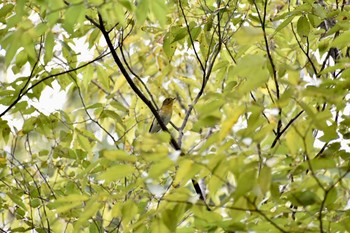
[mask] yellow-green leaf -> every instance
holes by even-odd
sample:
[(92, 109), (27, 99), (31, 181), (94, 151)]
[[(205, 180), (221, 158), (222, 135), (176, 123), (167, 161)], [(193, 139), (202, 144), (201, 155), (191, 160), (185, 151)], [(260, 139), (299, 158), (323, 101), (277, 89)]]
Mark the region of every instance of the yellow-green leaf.
[(117, 165), (107, 168), (107, 170), (100, 174), (98, 177), (99, 180), (105, 180), (106, 182), (110, 182), (118, 180), (128, 176), (134, 173), (135, 171), (135, 167), (130, 165), (124, 164), (120, 164), (118, 165)]

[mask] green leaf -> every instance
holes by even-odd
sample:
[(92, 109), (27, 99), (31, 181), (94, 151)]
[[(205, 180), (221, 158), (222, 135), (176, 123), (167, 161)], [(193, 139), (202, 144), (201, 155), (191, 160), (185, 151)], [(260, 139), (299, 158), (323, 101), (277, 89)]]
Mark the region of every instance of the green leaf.
[(97, 43), (95, 42), (99, 40), (98, 39), (101, 35), (101, 34), (100, 30), (96, 28), (97, 29), (94, 29), (88, 36), (88, 40), (87, 38), (89, 45), (89, 49), (90, 49)]
[(40, 199), (36, 198), (30, 200), (30, 205), (32, 208), (36, 208), (40, 206), (41, 204), (41, 203)]
[(233, 125), (236, 124), (240, 116), (244, 113), (245, 113), (246, 108), (243, 106), (237, 106), (233, 108), (232, 108), (230, 113), (228, 114), (227, 115), (227, 119), (223, 121), (220, 128), (221, 128), (220, 135), (220, 140), (223, 140), (232, 130)]
[(83, 150), (84, 149), (87, 152), (91, 152), (92, 149), (91, 144), (89, 140), (89, 139), (84, 136), (80, 135), (82, 134), (77, 134), (77, 139), (79, 143), (79, 144)]
[[(317, 158), (319, 159), (314, 159), (310, 161), (310, 164), (313, 170), (315, 171), (323, 169), (329, 169), (336, 168), (337, 166), (337, 164), (334, 159), (322, 158)], [(306, 168), (310, 167), (308, 162), (304, 162), (302, 165)]]
[(29, 229), (27, 229), (23, 227), (17, 227), (15, 228), (11, 228), (11, 232), (28, 232)]
[(263, 33), (261, 29), (252, 27), (243, 27), (239, 29), (234, 35), (235, 38), (240, 45), (251, 45), (263, 40)]
[(169, 232), (176, 232), (177, 227), (179, 219), (181, 219), (181, 218), (184, 213), (186, 209), (186, 205), (182, 204), (177, 204), (176, 206), (170, 209), (167, 209), (162, 212), (162, 214), (161, 218), (164, 224)]
[(7, 193), (6, 195), (16, 204), (24, 210), (27, 210), (26, 206), (22, 200), (20, 195), (19, 197), (17, 194)]
[(172, 160), (169, 159), (171, 158), (166, 157), (160, 158), (162, 157), (155, 155), (159, 158), (157, 162), (152, 164), (149, 169), (149, 174), (147, 175), (151, 178), (159, 178), (172, 168), (174, 164)]
[[(238, 61), (236, 67), (234, 67), (234, 71), (235, 75), (244, 78), (245, 80), (238, 88), (239, 93), (244, 94), (256, 88), (261, 86), (267, 82), (270, 76), (266, 66), (266, 58), (263, 57), (259, 55), (246, 55)], [(251, 68), (254, 67), (254, 69)]]
[(46, 37), (45, 44), (45, 52), (44, 59), (45, 63), (47, 63), (52, 60), (53, 56), (53, 50), (55, 43), (54, 38), (54, 34), (52, 33), (48, 33)]
[(237, 187), (234, 193), (234, 200), (238, 200), (241, 196), (245, 195), (252, 190), (255, 185), (256, 181), (256, 170), (254, 169), (250, 169), (246, 170), (242, 173), (240, 175), (237, 182)]
[(186, 159), (184, 158), (179, 161), (178, 167), (175, 178), (173, 182), (174, 186), (186, 184), (188, 180), (189, 180), (195, 176), (199, 171), (199, 167), (194, 164), (192, 160)]
[(335, 205), (336, 201), (339, 197), (338, 194), (337, 189), (333, 188), (328, 192), (327, 198), (326, 196), (325, 206), (326, 208), (333, 209)]
[(216, 226), (222, 223), (223, 219), (223, 217), (218, 213), (212, 211), (208, 211), (203, 207), (205, 206), (194, 206), (192, 209), (194, 213), (195, 217), (195, 226), (203, 229), (208, 228), (212, 226)]
[(167, 228), (159, 217), (156, 217), (152, 219), (150, 231), (155, 233), (159, 233), (168, 232), (168, 229)]
[(308, 190), (304, 191), (301, 191), (293, 192), (289, 194), (289, 199), (293, 204), (295, 206), (307, 206), (312, 205), (319, 202), (320, 201), (318, 196), (313, 192)]
[(131, 165), (123, 164), (118, 164), (120, 165), (115, 165), (106, 169), (106, 171), (105, 171), (98, 176), (99, 181), (100, 180), (104, 180), (109, 183), (109, 182), (116, 181), (133, 174), (135, 171), (135, 167)]
[(69, 33), (73, 33), (74, 31), (74, 27), (78, 24), (84, 19), (85, 13), (85, 7), (81, 4), (77, 4), (79, 5), (71, 5), (65, 13), (65, 19), (63, 25), (64, 29)]
[(137, 160), (135, 156), (129, 154), (122, 150), (103, 150), (102, 153), (103, 156), (109, 160), (114, 161), (135, 162), (137, 161)]
[(135, 218), (138, 213), (138, 209), (136, 204), (132, 199), (128, 199), (127, 201), (123, 203), (121, 210), (121, 216), (123, 217), (124, 221), (129, 222), (133, 219)]
[(334, 39), (331, 43), (330, 47), (338, 48), (341, 49), (345, 47), (348, 47), (350, 44), (349, 37), (350, 39), (350, 31), (346, 31), (344, 32)]
[(324, 6), (321, 4), (314, 3), (313, 5), (312, 3), (312, 13), (313, 13), (321, 19), (323, 20), (324, 19), (327, 17), (327, 13)]
[(136, 13), (136, 21), (138, 25), (142, 25), (146, 19), (149, 12), (149, 10), (151, 3), (150, 4), (149, 0), (140, 0), (137, 5), (135, 15)]
[(155, 16), (157, 20), (162, 28), (165, 27), (166, 23), (166, 18), (167, 8), (165, 4), (165, 1), (161, 0), (151, 0), (153, 1), (149, 1), (151, 10), (152, 12)]
[(3, 40), (2, 43), (2, 47), (4, 47), (6, 51), (5, 58), (5, 67), (8, 67), (18, 50), (21, 46), (21, 42), (20, 38), (21, 36), (21, 32), (19, 31), (15, 32), (9, 32)]
[(21, 50), (21, 51), (17, 53), (16, 58), (15, 65), (16, 63), (16, 69), (17, 67), (16, 71), (20, 72), (20, 71), (24, 64), (26, 64), (28, 62), (28, 58), (27, 54), (25, 50)]
[(74, 194), (70, 194), (66, 196), (59, 197), (55, 202), (60, 203), (70, 202), (74, 202), (85, 201), (89, 199), (90, 198), (86, 195), (79, 194), (73, 193)]
[[(51, 14), (48, 14), (47, 18), (49, 26), (51, 26), (55, 25), (58, 21), (59, 20), (61, 19), (60, 11), (56, 10), (51, 12), (49, 13)], [(56, 0), (55, 3), (58, 3)], [(61, 3), (64, 4), (64, 2)]]
[(174, 36), (171, 32), (169, 32), (164, 36), (163, 45), (163, 49), (165, 54), (169, 60), (171, 60), (173, 56), (176, 49), (176, 45), (173, 41), (175, 37)]
[(0, 127), (1, 135), (5, 143), (9, 143), (8, 142), (10, 136), (11, 130), (9, 126), (7, 121), (0, 119)]
[(7, 15), (8, 14), (11, 12), (14, 7), (14, 5), (9, 3), (5, 4), (0, 8), (0, 16), (1, 18), (5, 18)]
[(124, 6), (127, 10), (132, 11), (133, 11), (134, 7), (134, 6), (131, 1), (125, 0), (119, 0), (119, 3)]
[(286, 144), (288, 148), (290, 153), (292, 156), (296, 156), (301, 148), (302, 148), (303, 143), (301, 137), (300, 139), (299, 135), (295, 129), (292, 128), (287, 131), (285, 136), (286, 140)]
[(63, 213), (82, 205), (83, 202), (89, 199), (90, 198), (86, 195), (76, 194), (68, 194), (70, 195), (60, 197), (57, 199), (52, 203), (50, 203), (49, 208), (50, 209), (57, 209), (55, 210), (59, 213)]
[[(109, 90), (110, 88), (110, 81), (109, 76), (106, 71), (103, 67), (104, 66), (97, 66), (97, 71), (98, 79), (102, 85), (104, 89)], [(92, 77), (92, 72), (90, 75), (91, 79)]]
[(270, 190), (272, 178), (272, 173), (271, 168), (267, 166), (263, 166), (260, 172), (258, 179), (258, 183), (263, 195), (264, 195)]
[(308, 36), (310, 32), (310, 25), (306, 16), (301, 16), (298, 21), (297, 24), (297, 31), (300, 37)]
[(284, 28), (291, 23), (291, 21), (297, 16), (293, 14), (289, 16), (283, 21), (283, 22), (279, 24), (277, 28), (276, 28), (274, 33), (276, 33), (283, 29)]
[(84, 207), (84, 211), (80, 214), (78, 221), (75, 222), (74, 226), (76, 229), (80, 229), (82, 225), (89, 221), (89, 219), (95, 215), (102, 205), (102, 202), (99, 202), (99, 197), (97, 196), (93, 196), (87, 201)]
[(37, 121), (37, 118), (33, 117), (28, 119), (24, 122), (22, 130), (25, 134), (33, 130), (36, 125)]
[[(194, 40), (195, 42), (202, 31), (202, 28), (199, 26), (195, 26), (195, 25), (192, 27), (190, 27), (190, 31), (193, 42)], [(188, 44), (191, 44), (190, 37), (189, 39)]]
[(170, 32), (173, 36), (174, 37), (172, 41), (170, 42), (173, 43), (179, 41), (185, 38), (188, 34), (187, 27), (181, 27), (175, 26), (170, 29)]

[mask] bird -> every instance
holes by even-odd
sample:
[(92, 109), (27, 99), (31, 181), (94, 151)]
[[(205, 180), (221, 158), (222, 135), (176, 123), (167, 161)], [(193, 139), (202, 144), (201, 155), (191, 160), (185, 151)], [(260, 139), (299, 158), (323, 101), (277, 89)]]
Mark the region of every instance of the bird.
[[(172, 111), (173, 105), (175, 98), (166, 98), (163, 102), (161, 107), (158, 113), (164, 124), (165, 125), (167, 125), (170, 121), (172, 115)], [(156, 133), (160, 131), (161, 129), (161, 127), (156, 118), (154, 118), (150, 128), (149, 131), (151, 133)]]

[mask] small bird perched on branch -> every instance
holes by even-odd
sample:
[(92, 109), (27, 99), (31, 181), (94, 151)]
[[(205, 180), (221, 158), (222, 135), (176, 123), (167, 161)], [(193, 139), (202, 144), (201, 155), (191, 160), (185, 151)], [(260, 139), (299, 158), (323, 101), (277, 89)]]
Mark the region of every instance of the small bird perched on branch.
[[(170, 122), (170, 121), (172, 114), (172, 109), (175, 98), (166, 98), (163, 102), (163, 103), (158, 113), (159, 113), (160, 116), (165, 126), (166, 125)], [(151, 126), (149, 130), (150, 133), (155, 133), (161, 130), (161, 127), (156, 118), (154, 118)]]

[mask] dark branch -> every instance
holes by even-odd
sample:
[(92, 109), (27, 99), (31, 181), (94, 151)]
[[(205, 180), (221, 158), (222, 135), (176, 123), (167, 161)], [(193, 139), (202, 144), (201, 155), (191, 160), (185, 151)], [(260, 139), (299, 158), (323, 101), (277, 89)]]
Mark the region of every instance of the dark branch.
[(273, 142), (271, 146), (272, 149), (276, 144), (279, 139), (286, 131), (292, 124), (304, 111), (305, 110), (303, 110), (299, 112), (295, 117), (291, 119), (282, 131), (276, 135), (276, 137)]

